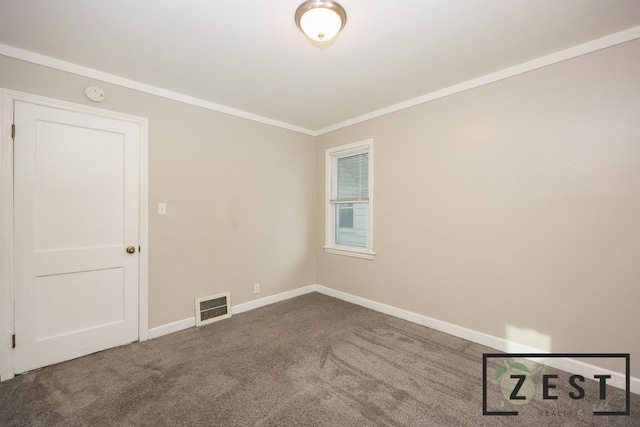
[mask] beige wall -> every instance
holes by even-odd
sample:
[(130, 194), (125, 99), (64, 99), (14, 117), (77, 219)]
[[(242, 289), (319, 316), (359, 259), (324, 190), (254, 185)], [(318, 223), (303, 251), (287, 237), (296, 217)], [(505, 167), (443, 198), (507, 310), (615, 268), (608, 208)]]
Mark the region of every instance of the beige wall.
[[(635, 41), (339, 130), (318, 139), (100, 82), (108, 96), (100, 107), (150, 118), (150, 328), (193, 316), (193, 298), (231, 289), (234, 304), (316, 283), (499, 337), (538, 346), (550, 339), (548, 350), (574, 352), (613, 351), (631, 352), (633, 374), (640, 377), (640, 338), (635, 330), (640, 320), (640, 167), (640, 41)], [(324, 254), (324, 149), (372, 137), (375, 141), (375, 261)], [(93, 80), (0, 56), (0, 87), (91, 105), (82, 92)], [(156, 202), (168, 202), (168, 216), (155, 216)], [(263, 291), (257, 297), (251, 293), (253, 282), (261, 282)], [(527, 331), (525, 335), (506, 333), (514, 328)]]
[[(84, 87), (94, 83), (105, 89), (108, 97), (99, 107), (149, 118), (150, 217), (149, 326), (154, 327), (194, 316), (193, 298), (230, 290), (233, 305), (315, 283), (315, 146), (313, 137), (219, 113), (12, 59), (0, 55), (0, 87), (92, 106), (97, 106), (84, 97)], [(167, 202), (167, 216), (156, 216), (158, 202)], [(261, 283), (261, 294), (252, 294), (254, 282)]]
[[(633, 376), (640, 376), (640, 235), (640, 41), (634, 41), (339, 130), (319, 137), (317, 148), (317, 272), (319, 284), (499, 337), (539, 347), (550, 339), (549, 350), (556, 352), (631, 352)], [(323, 240), (324, 152), (325, 148), (374, 137), (375, 163), (374, 262), (324, 253), (320, 244)]]

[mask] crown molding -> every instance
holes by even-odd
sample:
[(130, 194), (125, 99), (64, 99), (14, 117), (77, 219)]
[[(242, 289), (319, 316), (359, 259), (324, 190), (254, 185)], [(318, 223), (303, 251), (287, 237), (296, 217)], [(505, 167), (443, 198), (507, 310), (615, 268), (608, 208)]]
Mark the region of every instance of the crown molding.
[(353, 125), (402, 110), (448, 96), (492, 83), (525, 73), (587, 54), (640, 38), (640, 25), (629, 29), (581, 44), (492, 73), (438, 90), (418, 97), (356, 117), (321, 129), (316, 132), (316, 136), (318, 136)]
[(2, 55), (58, 70), (86, 77), (169, 99), (180, 102), (227, 114), (265, 124), (313, 136), (317, 136), (315, 131), (258, 115), (176, 92), (154, 86), (101, 71), (33, 52), (6, 45), (0, 43), (0, 55)]
[(438, 99), (512, 77), (610, 47), (640, 38), (640, 25), (629, 29), (612, 34), (489, 74), (457, 84), (356, 117), (340, 122), (318, 130), (313, 130), (276, 120), (183, 94), (122, 77), (11, 46), (0, 44), (0, 54), (9, 57), (90, 78), (169, 99), (265, 124), (297, 132), (315, 137), (356, 124)]

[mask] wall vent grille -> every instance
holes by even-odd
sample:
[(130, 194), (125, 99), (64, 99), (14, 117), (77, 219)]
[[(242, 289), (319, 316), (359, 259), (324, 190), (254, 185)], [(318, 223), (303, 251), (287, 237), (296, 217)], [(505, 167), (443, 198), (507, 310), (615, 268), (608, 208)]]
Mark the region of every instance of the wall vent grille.
[(229, 292), (219, 294), (195, 299), (195, 308), (196, 326), (200, 326), (231, 317), (230, 292)]

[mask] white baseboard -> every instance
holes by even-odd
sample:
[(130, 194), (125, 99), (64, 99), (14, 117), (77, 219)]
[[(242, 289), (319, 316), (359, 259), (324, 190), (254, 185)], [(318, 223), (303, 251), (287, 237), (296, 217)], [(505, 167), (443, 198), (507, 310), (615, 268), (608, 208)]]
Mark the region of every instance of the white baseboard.
[(149, 330), (149, 334), (148, 338), (152, 339), (169, 334), (193, 327), (195, 327), (195, 317), (191, 317), (185, 319), (174, 322), (156, 327)]
[[(545, 351), (473, 330), (398, 308), (319, 285), (315, 285), (315, 290), (320, 293), (368, 308), (386, 314), (443, 332), (451, 335), (507, 353), (540, 353), (542, 357)], [(536, 362), (568, 372), (572, 374), (582, 375), (592, 379), (594, 374), (606, 374), (611, 375), (611, 379), (606, 383), (621, 389), (626, 389), (626, 379), (623, 374), (611, 371), (585, 363), (579, 360), (566, 358), (534, 358)], [(633, 393), (640, 394), (640, 378), (631, 377), (630, 389)]]
[[(317, 285), (307, 286), (288, 291), (254, 300), (236, 305), (232, 305), (231, 310), (232, 315), (239, 314), (243, 312), (251, 310), (278, 302), (316, 291)], [(169, 334), (193, 327), (196, 325), (195, 317), (191, 317), (185, 319), (156, 327), (149, 330), (149, 339), (157, 338)]]
[[(521, 344), (412, 312), (333, 289), (320, 285), (311, 285), (232, 306), (231, 310), (232, 314), (238, 314), (315, 291), (345, 301), (446, 333), (502, 352), (513, 353), (540, 353), (542, 357), (547, 352), (525, 345)], [(572, 374), (582, 375), (588, 378), (592, 378), (594, 374), (606, 374), (611, 375), (611, 379), (606, 383), (621, 389), (625, 389), (625, 378), (623, 374), (611, 371), (588, 364), (575, 359), (563, 358), (534, 358), (536, 362), (568, 372)], [(191, 317), (154, 328), (149, 330), (149, 339), (155, 338), (195, 326), (195, 318)], [(640, 378), (631, 377), (630, 389), (633, 393), (640, 394)]]
[(254, 300), (236, 305), (233, 305), (231, 311), (232, 315), (239, 314), (243, 312), (251, 310), (285, 300), (316, 291), (318, 285), (311, 285), (274, 295)]

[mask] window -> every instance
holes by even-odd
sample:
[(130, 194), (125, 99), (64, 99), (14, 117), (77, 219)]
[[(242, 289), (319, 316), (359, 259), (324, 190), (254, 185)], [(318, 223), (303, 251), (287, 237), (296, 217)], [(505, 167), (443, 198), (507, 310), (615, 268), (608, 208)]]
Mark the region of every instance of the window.
[(373, 149), (373, 140), (368, 140), (328, 149), (326, 153), (326, 233), (325, 252), (369, 259), (374, 257), (372, 237)]

